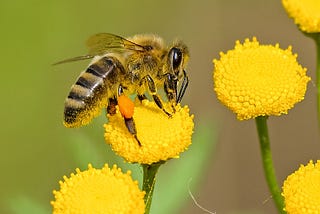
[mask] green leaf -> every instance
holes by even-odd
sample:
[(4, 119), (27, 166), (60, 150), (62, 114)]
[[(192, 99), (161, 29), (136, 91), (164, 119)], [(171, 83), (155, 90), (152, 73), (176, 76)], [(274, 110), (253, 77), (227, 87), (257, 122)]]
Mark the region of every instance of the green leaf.
[(25, 196), (19, 196), (8, 200), (10, 201), (9, 202), (9, 208), (13, 214), (24, 214), (28, 213), (37, 214), (42, 214), (49, 213), (51, 212), (51, 208), (48, 206), (43, 205), (42, 203)]
[(94, 164), (92, 165), (94, 166), (99, 166), (106, 161), (106, 157), (104, 157), (103, 153), (100, 148), (87, 134), (79, 132), (75, 132), (70, 138), (67, 143), (71, 154), (73, 157), (79, 168), (87, 168), (88, 163)]
[(105, 117), (103, 121), (103, 119), (97, 118), (90, 126), (76, 130), (69, 130), (72, 131), (68, 136), (69, 140), (66, 140), (67, 145), (69, 148), (69, 152), (73, 158), (77, 166), (80, 168), (86, 169), (90, 162), (94, 167), (102, 167), (106, 162), (111, 166), (116, 163), (121, 159), (113, 153), (109, 145), (107, 145), (103, 137), (104, 131), (103, 126), (103, 122), (105, 122)]

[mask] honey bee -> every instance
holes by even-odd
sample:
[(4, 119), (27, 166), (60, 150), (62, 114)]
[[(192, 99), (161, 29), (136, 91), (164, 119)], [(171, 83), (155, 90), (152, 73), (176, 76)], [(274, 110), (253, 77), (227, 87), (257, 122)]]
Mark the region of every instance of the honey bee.
[[(164, 113), (170, 117), (176, 104), (180, 102), (185, 93), (189, 80), (185, 70), (189, 57), (189, 52), (187, 46), (179, 40), (168, 46), (165, 45), (163, 39), (155, 35), (137, 35), (127, 39), (117, 35), (106, 33), (101, 33), (91, 36), (87, 41), (87, 45), (89, 50), (88, 55), (81, 56), (61, 61), (56, 64), (87, 59), (92, 59), (89, 65), (80, 75), (75, 83), (72, 87), (65, 101), (64, 112), (64, 125), (67, 127), (79, 127), (88, 124), (92, 119), (100, 114), (103, 108), (107, 109), (108, 114), (112, 115), (116, 113), (116, 105), (118, 105), (118, 97), (123, 96), (136, 95), (139, 100), (147, 99), (146, 93), (150, 95), (156, 104)], [(132, 116), (127, 116), (123, 115), (126, 126), (128, 130), (141, 146)], [(171, 112), (164, 108), (163, 102), (156, 89), (163, 89), (168, 101), (171, 105)]]

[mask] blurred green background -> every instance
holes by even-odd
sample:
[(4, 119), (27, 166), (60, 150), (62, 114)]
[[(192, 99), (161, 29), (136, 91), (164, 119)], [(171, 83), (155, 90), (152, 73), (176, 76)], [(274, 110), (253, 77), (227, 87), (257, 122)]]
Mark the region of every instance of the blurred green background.
[[(243, 213), (275, 213), (275, 209), (264, 180), (254, 121), (238, 122), (234, 115), (217, 101), (212, 89), (212, 58), (219, 58), (219, 52), (233, 48), (235, 41), (256, 36), (261, 43), (279, 44), (283, 48), (292, 45), (300, 63), (307, 68), (310, 76), (315, 78), (315, 48), (313, 42), (298, 31), (292, 20), (288, 18), (279, 0), (256, 0), (168, 1), (123, 0), (113, 1), (103, 0), (81, 1), (70, 0), (42, 1), (0, 0), (0, 47), (2, 104), (0, 114), (1, 145), (0, 158), (2, 172), (0, 177), (1, 199), (0, 213), (52, 213), (49, 201), (53, 199), (52, 190), (58, 188), (58, 181), (65, 175), (69, 175), (77, 167), (84, 169), (89, 162), (100, 168), (105, 162), (112, 164), (117, 163), (125, 169), (131, 168), (134, 172), (134, 178), (140, 180), (141, 170), (137, 165), (127, 166), (120, 158), (116, 157), (104, 143), (102, 125), (105, 121), (103, 117), (94, 120), (91, 125), (78, 129), (68, 129), (62, 126), (63, 103), (65, 98), (80, 72), (87, 66), (88, 62), (84, 61), (54, 66), (50, 65), (60, 60), (86, 53), (85, 41), (90, 35), (101, 32), (108, 32), (124, 36), (129, 36), (141, 33), (156, 33), (169, 42), (176, 38), (182, 39), (190, 47), (191, 57), (188, 71), (190, 78), (190, 85), (182, 102), (189, 105), (195, 117), (196, 126), (192, 147), (177, 160), (172, 160), (160, 169), (152, 213), (204, 213), (194, 203), (188, 193), (189, 187), (200, 205), (213, 212), (230, 214)], [(269, 121), (271, 142), (277, 174), (280, 183), (301, 164), (307, 163), (309, 159), (319, 159), (319, 136), (316, 120), (316, 89), (312, 82), (308, 88), (305, 101), (297, 105), (287, 116), (271, 117)], [(180, 190), (172, 192), (174, 187)]]

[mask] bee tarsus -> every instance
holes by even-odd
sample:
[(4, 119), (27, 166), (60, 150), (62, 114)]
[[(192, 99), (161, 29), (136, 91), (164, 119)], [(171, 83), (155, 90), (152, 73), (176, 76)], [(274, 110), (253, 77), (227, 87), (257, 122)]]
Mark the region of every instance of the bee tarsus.
[(137, 132), (135, 126), (135, 124), (133, 118), (124, 118), (125, 124), (128, 130), (134, 137), (138, 143), (139, 146), (141, 146), (141, 142), (139, 140), (137, 136)]

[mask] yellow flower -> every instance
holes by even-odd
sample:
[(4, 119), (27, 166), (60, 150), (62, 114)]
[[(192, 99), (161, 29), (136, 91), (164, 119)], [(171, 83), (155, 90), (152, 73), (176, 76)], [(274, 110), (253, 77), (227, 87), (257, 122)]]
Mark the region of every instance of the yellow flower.
[(131, 177), (131, 172), (129, 171), (125, 174), (120, 171), (122, 170), (115, 165), (110, 169), (107, 164), (101, 169), (95, 169), (89, 163), (88, 170), (82, 172), (78, 169), (76, 169), (76, 174), (71, 174), (70, 178), (64, 177), (64, 181), (60, 181), (60, 191), (52, 191), (55, 197), (55, 201), (51, 201), (53, 208), (53, 214), (93, 214), (91, 213), (100, 214), (126, 213), (135, 214), (143, 214), (145, 210), (144, 198), (145, 192), (140, 191), (137, 181), (133, 181)]
[(313, 33), (320, 32), (320, 1), (318, 0), (282, 0), (282, 3), (289, 16), (294, 19), (295, 24), (297, 24), (302, 31), (309, 33)]
[(287, 177), (283, 185), (283, 191), (282, 195), (284, 196), (285, 202), (285, 209), (288, 214), (319, 214), (320, 210), (320, 163), (319, 159), (315, 165), (311, 160), (306, 166), (301, 165), (299, 169), (295, 172)]
[(306, 91), (307, 83), (310, 79), (306, 74), (306, 68), (302, 68), (296, 60), (297, 55), (292, 54), (291, 46), (284, 50), (280, 49), (278, 43), (274, 46), (270, 45), (260, 45), (255, 36), (251, 42), (248, 38), (242, 45), (238, 40), (234, 49), (227, 52), (226, 54), (220, 52), (220, 60), (214, 59), (214, 71), (213, 75), (214, 83), (214, 89), (220, 101), (234, 112), (236, 113), (239, 120), (254, 118), (258, 116), (275, 115), (287, 114), (287, 111), (296, 103), (303, 100)]
[[(191, 143), (191, 136), (193, 132), (194, 123), (193, 122), (193, 115), (189, 116), (189, 110), (187, 106), (183, 107), (179, 105), (176, 106), (176, 111), (170, 119), (154, 102), (150, 102), (147, 100), (143, 100), (142, 104), (139, 101), (135, 103), (134, 113), (133, 117), (135, 122), (137, 133), (137, 137), (141, 143), (141, 147), (132, 135), (128, 131), (125, 125), (124, 120), (118, 109), (116, 114), (112, 116), (108, 115), (109, 121), (105, 126), (105, 137), (106, 141), (118, 155), (123, 157), (126, 161), (131, 163), (150, 164), (166, 160), (172, 158), (178, 158), (180, 153), (186, 150)], [(167, 109), (170, 109), (170, 106), (166, 105)]]

